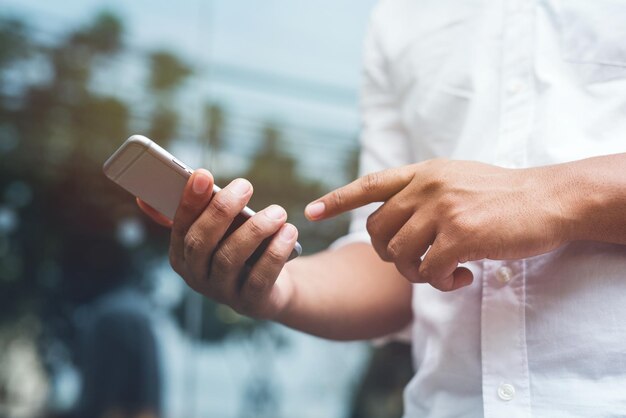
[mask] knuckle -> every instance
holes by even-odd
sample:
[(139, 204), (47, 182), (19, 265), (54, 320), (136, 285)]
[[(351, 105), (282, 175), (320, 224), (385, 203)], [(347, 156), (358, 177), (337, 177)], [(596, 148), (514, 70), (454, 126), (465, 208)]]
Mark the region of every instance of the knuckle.
[(448, 249), (454, 246), (457, 242), (462, 243), (466, 246), (472, 246), (472, 243), (478, 243), (486, 244), (485, 239), (488, 238), (484, 233), (487, 229), (485, 223), (475, 217), (467, 218), (469, 217), (459, 217), (454, 224), (453, 222), (453, 228), (450, 233), (445, 235), (444, 243)]
[(268, 247), (265, 253), (265, 257), (273, 264), (279, 263), (283, 262), (286, 257), (278, 248), (271, 246), (269, 247)]
[(382, 183), (382, 177), (380, 173), (370, 173), (363, 177), (361, 184), (362, 191), (366, 193), (370, 193), (376, 191), (381, 187)]
[(263, 237), (267, 234), (265, 226), (258, 218), (257, 216), (253, 216), (248, 222), (248, 228), (250, 236), (255, 238), (259, 238)]
[(422, 190), (421, 190), (424, 195), (429, 196), (433, 196), (438, 194), (445, 189), (446, 182), (444, 178), (439, 173), (435, 173), (428, 179), (423, 182)]
[(387, 255), (390, 259), (394, 260), (398, 258), (400, 254), (400, 249), (401, 247), (397, 240), (392, 240), (387, 246), (386, 251)]
[(264, 292), (267, 287), (267, 283), (266, 278), (258, 274), (251, 274), (246, 282), (246, 287), (249, 292), (254, 295), (257, 295)]
[(336, 189), (331, 195), (330, 202), (333, 206), (337, 208), (339, 207), (343, 207), (343, 203), (345, 202), (345, 192), (341, 189)]
[(184, 252), (185, 256), (192, 256), (197, 253), (203, 248), (204, 244), (203, 240), (195, 233), (189, 231), (184, 238)]
[(378, 236), (378, 232), (380, 229), (380, 225), (379, 218), (376, 213), (374, 213), (368, 217), (366, 223), (366, 229), (371, 237), (376, 237)]
[(401, 213), (414, 213), (417, 209), (417, 204), (410, 199), (406, 198), (397, 199), (389, 200), (383, 205), (394, 211), (392, 212)]
[(449, 214), (453, 214), (457, 213), (458, 205), (458, 200), (456, 196), (452, 193), (448, 192), (443, 194), (439, 199), (438, 204), (439, 213)]
[(218, 194), (211, 202), (210, 208), (212, 208), (213, 214), (216, 218), (221, 219), (229, 218), (233, 217), (232, 203), (223, 197)]
[(433, 281), (432, 274), (432, 269), (427, 265), (422, 264), (420, 267), (419, 271), (419, 275), (420, 279), (424, 282), (429, 282), (429, 283)]
[(436, 240), (441, 252), (447, 252), (451, 250), (456, 247), (457, 239), (459, 235), (458, 233), (443, 231), (437, 235)]
[[(449, 227), (449, 230), (451, 234), (459, 235), (469, 233), (475, 228), (472, 224), (475, 222), (465, 216), (461, 215), (452, 216), (448, 223)], [(446, 239), (450, 238), (446, 235)]]
[[(225, 244), (216, 252), (213, 258), (213, 262), (214, 266), (217, 271), (223, 271), (231, 269), (236, 263), (232, 252), (229, 246)], [(215, 275), (219, 276), (220, 274)]]

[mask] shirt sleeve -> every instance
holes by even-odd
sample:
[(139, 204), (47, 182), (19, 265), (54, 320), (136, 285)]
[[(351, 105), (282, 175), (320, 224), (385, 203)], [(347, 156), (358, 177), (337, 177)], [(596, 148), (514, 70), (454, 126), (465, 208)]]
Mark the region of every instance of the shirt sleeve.
[[(362, 127), (360, 137), (361, 150), (359, 161), (359, 176), (394, 167), (411, 164), (412, 149), (407, 133), (402, 124), (398, 98), (389, 71), (388, 58), (385, 54), (383, 32), (379, 30), (379, 9), (375, 9), (372, 13), (364, 45), (363, 66), (363, 76), (361, 90), (360, 110)], [(370, 238), (366, 228), (367, 217), (381, 205), (377, 203), (368, 205), (353, 211), (349, 234), (337, 240), (330, 248), (335, 248), (354, 242), (370, 242)]]

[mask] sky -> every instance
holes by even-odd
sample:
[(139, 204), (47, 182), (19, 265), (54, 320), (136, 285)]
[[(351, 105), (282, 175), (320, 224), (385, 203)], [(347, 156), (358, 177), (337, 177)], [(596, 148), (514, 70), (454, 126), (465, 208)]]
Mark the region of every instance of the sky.
[(203, 61), (218, 60), (263, 69), (281, 74), (299, 76), (313, 80), (331, 82), (350, 88), (357, 87), (361, 52), (361, 44), (369, 12), (375, 0), (318, 0), (314, 2), (303, 0), (184, 0), (175, 2), (160, 0), (65, 0), (61, 9), (58, 2), (44, 2), (40, 0), (2, 0), (4, 11), (16, 11), (35, 20), (41, 26), (61, 30), (71, 24), (81, 24), (90, 18), (96, 10), (115, 10), (129, 23), (128, 38), (133, 44), (148, 46), (168, 46)]

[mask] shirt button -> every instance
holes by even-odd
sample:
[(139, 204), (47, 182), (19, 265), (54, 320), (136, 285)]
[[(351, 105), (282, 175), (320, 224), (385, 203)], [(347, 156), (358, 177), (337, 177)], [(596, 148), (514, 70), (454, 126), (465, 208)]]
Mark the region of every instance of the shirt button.
[(524, 84), (521, 80), (517, 79), (510, 82), (508, 86), (508, 91), (512, 94), (516, 94), (520, 92), (524, 89)]
[(511, 280), (513, 273), (511, 269), (508, 267), (504, 266), (499, 268), (496, 272), (496, 277), (499, 282), (504, 284), (509, 282)]
[(499, 386), (498, 391), (498, 396), (501, 400), (508, 401), (512, 400), (514, 398), (515, 394), (515, 389), (513, 385), (506, 383), (504, 383)]

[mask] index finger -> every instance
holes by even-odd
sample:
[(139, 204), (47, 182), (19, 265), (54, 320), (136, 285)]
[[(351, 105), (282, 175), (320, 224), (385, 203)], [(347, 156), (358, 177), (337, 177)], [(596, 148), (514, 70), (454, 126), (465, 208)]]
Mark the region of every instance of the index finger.
[(305, 210), (305, 214), (309, 220), (320, 220), (335, 216), (341, 213), (375, 202), (382, 202), (387, 200), (400, 191), (413, 179), (413, 171), (409, 165), (397, 168), (389, 169), (369, 174), (362, 177), (345, 186), (339, 188), (329, 193), (308, 205)]

